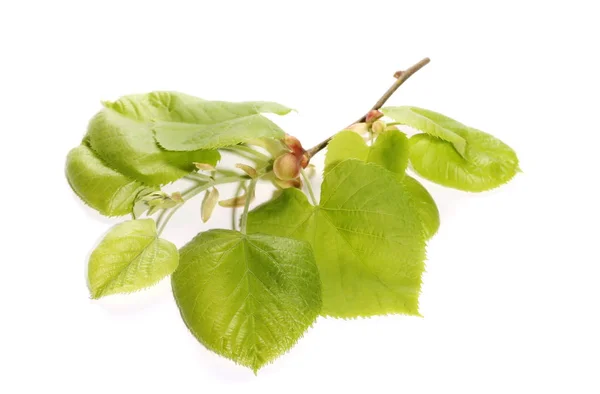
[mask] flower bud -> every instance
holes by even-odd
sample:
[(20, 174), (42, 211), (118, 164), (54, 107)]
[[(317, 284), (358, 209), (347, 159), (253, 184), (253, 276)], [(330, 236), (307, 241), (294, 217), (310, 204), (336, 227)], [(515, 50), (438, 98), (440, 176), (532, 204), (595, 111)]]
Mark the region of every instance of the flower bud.
[(368, 132), (368, 126), (366, 123), (362, 122), (360, 123), (355, 123), (350, 126), (346, 128), (346, 130), (350, 130), (355, 132), (360, 135), (361, 135)]
[(291, 180), (296, 178), (299, 176), (301, 167), (300, 164), (300, 160), (292, 153), (287, 153), (278, 157), (275, 161), (273, 165), (273, 170), (278, 179), (285, 180)]
[(377, 120), (372, 124), (371, 129), (374, 134), (378, 135), (382, 133), (386, 130), (386, 125), (383, 121), (379, 120)]
[(301, 187), (302, 189), (302, 182), (300, 178), (289, 180), (286, 181), (275, 178), (274, 177), (273, 181), (276, 186), (281, 189), (296, 188), (300, 189)]
[(366, 122), (368, 123), (372, 123), (383, 116), (383, 114), (381, 111), (377, 110), (372, 110), (368, 112), (366, 116)]

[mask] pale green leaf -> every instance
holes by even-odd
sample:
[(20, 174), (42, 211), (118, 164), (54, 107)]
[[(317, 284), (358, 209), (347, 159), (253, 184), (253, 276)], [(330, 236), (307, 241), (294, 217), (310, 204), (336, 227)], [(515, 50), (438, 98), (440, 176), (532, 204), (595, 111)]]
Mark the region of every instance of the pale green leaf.
[(460, 131), (468, 128), (465, 125), (443, 115), (432, 111), (416, 107), (404, 106), (399, 107), (389, 107), (380, 109), (384, 114), (400, 124), (407, 125), (420, 131), (439, 138), (452, 144), (460, 155), (464, 156), (467, 142)]
[(426, 134), (417, 134), (410, 138), (410, 161), (412, 169), (421, 176), (429, 180), (445, 186), (472, 192), (480, 192), (495, 188), (510, 181), (519, 170), (519, 163), (516, 153), (507, 145), (490, 135), (478, 130), (470, 128), (461, 132), (467, 143), (464, 158), (459, 155), (450, 143)]
[(92, 298), (98, 298), (113, 294), (134, 292), (151, 286), (172, 273), (177, 268), (179, 259), (178, 251), (174, 244), (158, 237), (154, 220), (150, 219), (142, 219), (123, 222), (113, 227), (92, 253), (89, 261), (88, 272), (88, 278)]
[[(189, 96), (164, 92), (155, 92), (149, 94), (125, 96), (114, 102), (103, 102), (105, 108), (90, 120), (85, 141), (110, 167), (134, 179), (150, 185), (162, 185), (178, 179), (188, 174), (195, 169), (194, 162), (200, 162), (215, 165), (220, 157), (218, 152), (213, 150), (198, 150), (186, 152), (171, 152), (163, 150), (155, 141), (152, 126), (154, 121), (180, 119), (185, 111), (185, 105), (180, 102), (185, 98), (185, 104), (189, 101), (198, 100)], [(173, 101), (169, 104), (164, 97), (170, 97)]]
[(378, 165), (349, 158), (328, 169), (322, 185), (320, 206), (313, 207), (302, 192), (296, 189), (287, 189), (277, 198), (257, 208), (249, 214), (248, 231), (282, 235), (308, 241), (313, 247), (323, 286), (323, 314), (336, 317), (351, 317), (398, 313), (418, 315), (418, 300), (421, 282), (421, 275), (424, 269), (425, 243), (420, 219), (409, 194), (392, 172), (383, 169)]
[(368, 146), (362, 137), (353, 131), (343, 131), (337, 134), (329, 144), (327, 148), (327, 153), (325, 162), (326, 170), (330, 167), (345, 159), (354, 158), (367, 162), (378, 164), (392, 172), (398, 175), (398, 179), (402, 179), (406, 170), (408, 161), (408, 140), (405, 134), (397, 130), (389, 130), (380, 134), (372, 146)]
[(440, 217), (438, 208), (433, 198), (424, 186), (415, 179), (407, 175), (406, 174), (402, 181), (404, 188), (410, 194), (418, 213), (422, 223), (426, 238), (429, 239), (438, 232), (440, 224)]
[(185, 323), (195, 337), (209, 349), (256, 371), (291, 348), (318, 316), (321, 306), (321, 290), (318, 272), (310, 245), (301, 241), (262, 234), (246, 235), (232, 230), (211, 230), (200, 234), (181, 249), (181, 265), (172, 277), (173, 292)]
[(109, 216), (121, 216), (131, 213), (137, 194), (146, 193), (152, 190), (141, 183), (129, 178), (110, 168), (85, 145), (81, 145), (68, 152), (66, 164), (66, 177), (72, 189), (84, 202), (104, 215)]
[(439, 212), (434, 200), (428, 192), (419, 182), (405, 174), (408, 158), (408, 140), (404, 134), (396, 130), (388, 130), (379, 136), (372, 146), (368, 146), (362, 137), (351, 131), (343, 131), (337, 134), (328, 145), (325, 162), (326, 170), (343, 160), (353, 158), (363, 161), (376, 163), (394, 173), (398, 182), (402, 183), (405, 189), (411, 196), (421, 219), (426, 236), (430, 239), (437, 231), (440, 224)]
[(260, 113), (272, 113), (284, 115), (292, 110), (277, 103), (267, 102), (234, 102), (212, 101), (199, 101), (187, 107), (187, 112), (178, 119), (167, 121), (156, 121), (154, 125), (155, 137), (159, 144), (167, 150), (180, 151), (185, 151), (201, 149), (213, 149), (226, 147), (263, 138), (281, 139), (286, 135), (278, 126)]

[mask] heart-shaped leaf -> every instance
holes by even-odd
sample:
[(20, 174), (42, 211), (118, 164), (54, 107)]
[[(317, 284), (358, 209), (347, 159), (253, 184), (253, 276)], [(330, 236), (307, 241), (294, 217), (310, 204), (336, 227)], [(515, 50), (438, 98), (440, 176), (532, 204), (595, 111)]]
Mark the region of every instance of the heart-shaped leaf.
[(249, 214), (248, 231), (282, 235), (308, 241), (313, 247), (323, 286), (323, 314), (336, 317), (370, 316), (392, 313), (418, 314), (418, 300), (421, 282), (421, 275), (424, 269), (425, 244), (421, 221), (408, 192), (392, 173), (375, 164), (350, 159), (342, 161), (327, 171), (321, 190), (321, 203), (316, 207), (311, 205), (304, 194), (296, 189), (287, 189), (277, 198), (257, 208)]
[(90, 148), (84, 145), (80, 145), (69, 152), (66, 163), (66, 177), (72, 189), (84, 202), (104, 215), (109, 216), (120, 216), (130, 214), (137, 195), (154, 190), (108, 167), (103, 161), (98, 158)]
[(397, 181), (401, 183), (411, 197), (420, 216), (425, 234), (429, 240), (439, 229), (440, 221), (438, 208), (430, 194), (419, 182), (405, 174), (408, 158), (408, 140), (404, 134), (396, 130), (387, 130), (379, 136), (372, 146), (368, 146), (362, 137), (351, 131), (343, 131), (337, 134), (328, 145), (325, 162), (326, 170), (343, 160), (353, 158), (378, 164), (395, 174)]
[(92, 253), (89, 260), (88, 277), (91, 294), (94, 299), (113, 294), (134, 292), (153, 285), (177, 269), (179, 258), (177, 248), (170, 242), (158, 237), (154, 220), (150, 219), (142, 219), (123, 222), (113, 227)]
[(229, 230), (211, 230), (200, 234), (181, 249), (181, 262), (179, 268), (172, 277), (173, 292), (185, 323), (195, 337), (209, 349), (256, 371), (291, 348), (318, 316), (321, 306), (321, 287), (313, 253), (308, 243), (296, 240), (260, 234), (248, 235)]

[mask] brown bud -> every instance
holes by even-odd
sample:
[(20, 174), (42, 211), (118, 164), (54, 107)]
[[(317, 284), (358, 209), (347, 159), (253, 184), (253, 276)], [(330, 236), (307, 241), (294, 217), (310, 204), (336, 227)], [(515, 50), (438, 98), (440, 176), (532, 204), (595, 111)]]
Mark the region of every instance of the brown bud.
[(284, 141), (285, 144), (296, 157), (299, 157), (303, 155), (305, 151), (302, 146), (300, 142), (296, 137), (286, 134)]
[(372, 123), (383, 116), (383, 114), (381, 111), (377, 110), (372, 110), (368, 112), (366, 116), (366, 122), (368, 123)]
[(380, 134), (384, 132), (386, 128), (386, 124), (382, 121), (380, 120), (378, 120), (374, 122), (371, 127), (373, 133), (377, 134), (376, 135)]
[(300, 161), (300, 165), (302, 168), (306, 168), (309, 164), (310, 159), (306, 153), (305, 153), (301, 156)]
[(286, 180), (286, 181), (275, 178), (274, 177), (273, 181), (276, 186), (282, 189), (293, 188), (302, 188), (302, 182), (300, 178), (298, 178), (290, 180)]
[(275, 161), (273, 165), (273, 170), (278, 179), (285, 180), (291, 180), (296, 178), (299, 176), (301, 167), (300, 164), (300, 160), (292, 153), (287, 153), (278, 157)]
[(201, 218), (204, 223), (208, 221), (210, 218), (218, 201), (219, 195), (217, 188), (213, 188), (209, 191), (207, 190), (201, 206)]

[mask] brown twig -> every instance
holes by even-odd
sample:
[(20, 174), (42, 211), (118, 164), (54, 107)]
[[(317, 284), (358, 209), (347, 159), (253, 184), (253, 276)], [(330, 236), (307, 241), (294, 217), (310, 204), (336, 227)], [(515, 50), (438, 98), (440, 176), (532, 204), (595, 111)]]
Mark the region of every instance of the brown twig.
[[(393, 75), (396, 79), (394, 83), (373, 106), (370, 110), (379, 110), (401, 85), (415, 73), (430, 62), (430, 58), (425, 58), (407, 69), (403, 71), (398, 71)], [(309, 159), (326, 147), (333, 137), (333, 135), (315, 146), (307, 150), (305, 154)], [(360, 118), (355, 123), (365, 122), (368, 112)]]

